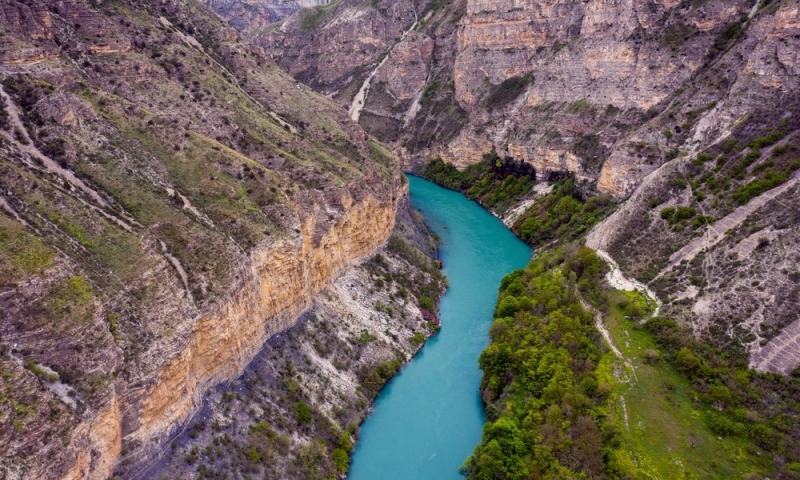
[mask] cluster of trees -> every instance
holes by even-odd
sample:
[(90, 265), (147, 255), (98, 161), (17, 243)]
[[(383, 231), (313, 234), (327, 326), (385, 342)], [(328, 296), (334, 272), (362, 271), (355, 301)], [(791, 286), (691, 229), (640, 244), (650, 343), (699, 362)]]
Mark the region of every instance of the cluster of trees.
[(787, 377), (779, 374), (756, 372), (748, 367), (748, 356), (746, 350), (736, 342), (721, 350), (699, 340), (685, 327), (670, 319), (655, 318), (646, 323), (644, 327), (651, 332), (665, 354), (664, 359), (672, 364), (691, 384), (698, 402), (713, 408), (714, 415), (708, 417), (708, 426), (716, 435), (744, 437), (773, 456), (780, 478), (800, 478), (800, 370)]
[[(449, 189), (459, 191), (488, 209), (502, 215), (530, 192), (536, 181), (536, 172), (529, 164), (507, 158), (502, 160), (494, 151), (484, 155), (481, 162), (468, 166), (462, 171), (438, 158), (431, 159), (421, 171), (421, 176)], [(557, 181), (552, 191), (542, 197), (517, 220), (511, 229), (525, 242), (536, 247), (555, 241), (563, 243), (575, 240), (610, 213), (616, 204), (606, 195), (585, 199), (570, 176)]]
[(519, 218), (513, 227), (514, 231), (527, 243), (534, 246), (540, 246), (553, 241), (568, 242), (576, 239), (588, 230), (612, 211), (614, 204), (608, 196), (596, 196), (585, 200), (576, 186), (572, 178), (566, 178), (556, 183), (552, 191), (539, 200)]
[[(597, 367), (605, 353), (591, 313), (584, 309), (583, 299), (603, 311), (610, 307), (602, 279), (607, 267), (591, 249), (570, 244), (540, 254), (525, 268), (503, 278), (490, 336), (491, 343), (479, 359), (484, 372), (481, 389), (488, 416), (481, 443), (463, 466), (470, 479), (585, 478), (625, 477), (612, 453), (621, 446), (620, 426), (608, 414), (609, 403), (614, 401), (613, 384)], [(665, 362), (680, 373), (691, 387), (694, 409), (705, 411), (704, 420), (715, 436), (741, 438), (748, 454), (769, 456), (774, 464), (777, 478), (800, 478), (800, 370), (789, 376), (756, 372), (748, 367), (748, 353), (741, 344), (729, 344), (723, 351), (697, 339), (687, 328), (670, 319), (654, 318), (638, 326), (654, 336), (659, 348), (647, 362)]]
[(496, 212), (502, 214), (522, 197), (530, 192), (536, 182), (536, 173), (533, 167), (525, 162), (513, 160), (509, 158), (502, 159), (493, 151), (484, 155), (481, 162), (471, 165), (460, 171), (454, 166), (446, 163), (440, 158), (432, 158), (422, 170), (421, 176), (447, 188), (462, 192), (469, 198), (477, 201), (486, 208)]
[(599, 380), (596, 370), (603, 353), (600, 349), (600, 337), (593, 325), (593, 317), (581, 304), (579, 293), (601, 281), (605, 266), (591, 249), (570, 245), (540, 254), (525, 268), (503, 278), (495, 320), (490, 331), (491, 343), (479, 359), (484, 373), (481, 388), (489, 419), (484, 428), (482, 441), (463, 467), (470, 479), (584, 478), (601, 478), (610, 473), (606, 458), (616, 435), (615, 427), (607, 422), (603, 409), (612, 387)]

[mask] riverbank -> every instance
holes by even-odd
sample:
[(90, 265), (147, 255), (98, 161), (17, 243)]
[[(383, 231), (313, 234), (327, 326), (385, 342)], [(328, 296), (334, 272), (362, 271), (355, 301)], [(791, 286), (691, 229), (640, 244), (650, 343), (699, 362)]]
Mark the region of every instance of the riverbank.
[(421, 177), (449, 189), (460, 192), (503, 221), (508, 228), (523, 241), (534, 248), (549, 248), (581, 238), (595, 225), (613, 212), (618, 205), (607, 195), (592, 195), (592, 190), (585, 185), (580, 185), (570, 176), (542, 173), (534, 171), (530, 165), (510, 158), (500, 159), (495, 152), (484, 155), (483, 161), (467, 167), (461, 171), (437, 158), (431, 159), (420, 171)]
[(431, 228), (442, 240), (440, 252), (449, 286), (439, 308), (443, 329), (386, 387), (376, 399), (373, 411), (361, 428), (361, 436), (353, 458), (350, 480), (366, 480), (461, 479), (458, 469), (480, 439), (485, 416), (478, 391), (481, 375), (477, 360), (488, 341), (488, 331), (501, 277), (526, 264), (532, 252), (496, 218), (462, 195), (417, 177), (410, 180), (412, 205), (421, 211)]
[[(526, 268), (505, 278), (491, 331), (492, 343), (480, 357), (485, 374), (481, 386), (489, 417), (482, 441), (466, 464), (469, 479), (487, 478), (500, 472), (506, 478), (552, 477), (569, 478), (582, 475), (592, 478), (761, 478), (773, 468), (771, 456), (739, 434), (721, 427), (735, 423), (734, 399), (722, 384), (698, 385), (704, 374), (684, 375), (686, 366), (701, 372), (700, 360), (689, 350), (676, 354), (675, 340), (696, 348), (674, 322), (653, 318), (654, 304), (637, 291), (626, 292), (614, 289), (608, 281), (609, 266), (591, 249), (572, 244), (540, 253)], [(669, 332), (657, 337), (656, 331)]]
[(346, 473), (359, 425), (367, 415), (372, 401), (382, 387), (423, 345), (437, 329), (423, 318), (423, 307), (434, 311), (447, 283), (431, 257), (436, 251), (436, 241), (425, 227), (420, 216), (409, 209), (400, 211), (395, 231), (386, 246), (370, 258), (347, 271), (315, 299), (312, 306), (293, 328), (272, 338), (240, 378), (215, 388), (204, 400), (204, 408), (176, 438), (159, 463), (137, 477), (204, 478), (243, 478), (248, 475), (299, 479), (335, 477)]

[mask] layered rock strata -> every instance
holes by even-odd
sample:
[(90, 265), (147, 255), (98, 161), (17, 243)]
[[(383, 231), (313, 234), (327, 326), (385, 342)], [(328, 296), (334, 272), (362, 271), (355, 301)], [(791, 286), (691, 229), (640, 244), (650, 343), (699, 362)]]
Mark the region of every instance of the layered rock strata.
[[(434, 327), (424, 320), (418, 304), (420, 295), (432, 295), (434, 302), (443, 292), (444, 278), (428, 259), (409, 242), (431, 245), (430, 235), (409, 222), (411, 212), (403, 211), (388, 246), (366, 261), (351, 267), (311, 302), (309, 309), (295, 327), (270, 339), (241, 377), (212, 389), (204, 400), (204, 407), (175, 441), (163, 461), (134, 467), (130, 472), (145, 471), (148, 477), (194, 478), (200, 471), (213, 476), (215, 471), (233, 477), (246, 473), (276, 478), (304, 478), (341, 474), (342, 465), (333, 451), (349, 452), (357, 437), (357, 426), (367, 415), (373, 398), (388, 376), (422, 346), (423, 339), (434, 332)], [(310, 416), (299, 420), (296, 407), (308, 404)], [(242, 452), (254, 452), (243, 459)]]
[[(410, 102), (404, 102), (390, 83), (370, 90), (360, 123), (400, 151), (404, 168), (414, 170), (436, 155), (461, 168), (474, 163), (491, 151), (532, 164), (540, 180), (572, 175), (586, 196), (603, 194), (628, 203), (603, 230), (607, 242), (601, 244), (629, 275), (639, 278), (665, 298), (665, 312), (692, 325), (697, 335), (728, 346), (729, 340), (751, 354), (754, 367), (786, 373), (799, 363), (792, 327), (782, 336), (778, 334), (794, 321), (796, 261), (786, 248), (797, 238), (782, 205), (795, 205), (792, 183), (796, 174), (791, 165), (796, 146), (798, 84), (796, 56), (800, 7), (797, 2), (658, 1), (654, 2), (559, 1), (555, 2), (469, 0), (431, 7), (421, 18), (417, 34), (396, 47), (374, 75), (379, 78), (397, 70), (410, 74), (409, 86), (419, 89)], [(317, 48), (314, 29), (295, 29), (289, 21), (281, 35), (292, 41), (292, 51)], [(661, 210), (669, 207), (695, 214), (688, 224), (661, 217)], [(423, 52), (416, 45), (422, 37), (432, 39), (431, 58), (392, 54), (405, 51)], [(324, 22), (335, 23), (338, 13), (355, 5), (343, 1)], [(424, 88), (419, 88), (423, 62), (428, 67)], [(336, 76), (343, 77), (348, 67), (336, 67)], [(312, 84), (315, 73), (297, 78)], [(371, 51), (376, 65), (381, 52)]]
[(271, 335), (291, 325), (311, 300), (352, 264), (382, 245), (392, 230), (397, 207), (406, 194), (406, 184), (388, 150), (351, 121), (340, 107), (300, 85), (270, 62), (258, 48), (243, 44), (238, 34), (198, 1), (90, 3), (79, 1), (1, 2), (0, 69), (0, 354), (0, 472), (25, 478), (105, 478), (156, 454), (200, 406), (204, 392), (220, 381), (235, 378)]

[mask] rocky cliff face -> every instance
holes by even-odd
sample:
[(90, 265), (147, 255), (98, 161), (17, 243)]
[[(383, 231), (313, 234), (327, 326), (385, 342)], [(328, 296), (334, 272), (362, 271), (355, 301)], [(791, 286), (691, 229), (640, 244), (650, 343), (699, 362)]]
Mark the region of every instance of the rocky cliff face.
[(142, 5), (135, 2), (0, 2), (0, 100), (0, 272), (0, 353), (0, 439), (0, 468), (5, 474), (27, 478), (104, 478), (155, 453), (200, 406), (203, 394), (217, 382), (237, 377), (270, 336), (291, 325), (317, 294), (354, 263), (383, 244), (393, 229), (396, 209), (407, 191), (391, 153), (349, 120), (343, 109), (296, 83), (267, 60), (260, 49), (242, 44), (238, 35), (202, 4), (191, 0)]
[[(697, 335), (722, 345), (731, 340), (749, 352), (754, 367), (787, 373), (800, 362), (795, 341), (795, 319), (797, 261), (787, 249), (798, 238), (785, 205), (797, 205), (794, 196), (798, 90), (796, 53), (798, 49), (798, 1), (590, 1), (466, 0), (425, 4), (412, 33), (399, 38), (395, 31), (381, 37), (380, 48), (361, 47), (370, 66), (350, 67), (341, 62), (324, 70), (291, 71), (301, 80), (312, 85), (331, 71), (336, 78), (356, 78), (365, 70), (374, 72), (359, 120), (364, 127), (397, 148), (405, 169), (416, 169), (434, 155), (463, 168), (492, 151), (533, 165), (541, 181), (571, 174), (586, 195), (606, 194), (626, 204), (590, 238), (594, 246), (608, 250), (626, 272), (648, 283), (667, 301), (667, 312), (692, 324)], [(361, 6), (365, 19), (369, 6), (343, 0), (317, 27), (298, 28), (289, 20), (278, 34), (289, 50), (276, 43), (273, 55), (289, 54), (293, 62), (320, 47), (319, 34), (324, 31), (326, 45), (343, 39), (329, 26), (351, 17), (355, 31), (367, 23), (342, 12)], [(351, 104), (354, 90), (336, 97), (343, 105)], [(402, 87), (391, 81), (400, 72), (408, 77)], [(395, 44), (382, 64), (386, 42)], [(397, 7), (412, 11), (413, 5), (398, 1)]]
[[(199, 474), (239, 478), (247, 474), (275, 478), (314, 478), (341, 475), (347, 470), (347, 459), (358, 436), (358, 426), (368, 413), (372, 400), (387, 378), (420, 348), (425, 337), (435, 332), (435, 326), (423, 319), (418, 300), (425, 295), (437, 302), (444, 289), (445, 279), (430, 259), (411, 243), (431, 244), (430, 234), (404, 205), (398, 216), (398, 223), (388, 245), (368, 260), (350, 268), (317, 297), (295, 327), (271, 339), (240, 378), (215, 387), (205, 399), (203, 408), (160, 459), (156, 457), (125, 472), (123, 476), (145, 471), (147, 477), (194, 478)], [(303, 417), (298, 412), (305, 405), (309, 414)]]
[(287, 17), (301, 9), (328, 4), (331, 0), (207, 0), (206, 3), (213, 9), (227, 19), (232, 26), (244, 34), (254, 33), (267, 27), (271, 24)]
[(303, 9), (282, 22), (280, 26), (257, 37), (256, 41), (280, 65), (297, 78), (319, 91), (348, 103), (352, 100), (377, 57), (389, 51), (405, 30), (416, 20), (416, 8), (409, 2), (372, 2), (376, 5), (361, 2), (339, 1), (320, 7)]
[[(294, 76), (348, 105), (357, 88), (342, 89), (375, 67), (388, 51), (388, 58), (377, 70), (360, 123), (405, 151), (409, 169), (434, 153), (461, 167), (476, 162), (490, 150), (530, 162), (541, 171), (570, 171), (601, 192), (622, 198), (630, 194), (642, 178), (664, 162), (669, 143), (652, 134), (652, 116), (674, 103), (675, 94), (712, 66), (739, 36), (750, 15), (772, 16), (766, 9), (759, 10), (754, 2), (587, 2), (565, 1), (545, 3), (529, 1), (465, 2), (432, 2), (419, 7), (402, 1), (394, 4), (397, 10), (418, 13), (391, 28), (377, 28), (373, 20), (380, 17), (379, 10), (357, 2), (340, 2), (335, 9), (318, 12), (319, 24), (302, 23), (299, 13), (283, 24), (280, 30), (259, 38)], [(354, 43), (346, 36), (354, 34), (365, 40), (358, 44), (357, 60), (348, 52), (326, 52), (324, 65), (315, 61), (318, 50)], [(695, 111), (726, 92), (706, 91), (693, 107)], [(657, 143), (662, 155), (630, 148), (642, 143)], [(387, 81), (404, 73), (402, 89)], [(446, 117), (449, 131), (430, 121)], [(399, 32), (413, 27), (415, 34), (401, 38)]]
[[(357, 205), (350, 199), (343, 203), (344, 213), (330, 228), (316, 230), (317, 217), (311, 214), (302, 227), (299, 241), (281, 241), (268, 249), (252, 251), (247, 267), (239, 274), (240, 280), (232, 286), (230, 296), (220, 301), (219, 306), (195, 321), (187, 344), (158, 373), (152, 388), (148, 389), (141, 400), (140, 427), (130, 435), (130, 440), (150, 444), (162, 445), (169, 437), (171, 431), (197, 411), (204, 393), (213, 385), (237, 377), (268, 338), (294, 324), (299, 314), (308, 308), (313, 297), (334, 280), (354, 261), (371, 253), (385, 242), (393, 227), (396, 204), (392, 202), (381, 205), (370, 195)], [(316, 240), (315, 233), (321, 234)]]

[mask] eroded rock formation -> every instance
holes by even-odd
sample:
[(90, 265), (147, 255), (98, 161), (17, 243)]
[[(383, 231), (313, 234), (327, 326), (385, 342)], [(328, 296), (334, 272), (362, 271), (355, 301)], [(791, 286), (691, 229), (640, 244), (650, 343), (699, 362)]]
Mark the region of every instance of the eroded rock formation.
[(26, 478), (103, 478), (156, 454), (200, 406), (205, 392), (216, 383), (237, 377), (270, 336), (290, 326), (318, 293), (350, 266), (386, 242), (407, 187), (389, 151), (348, 119), (346, 111), (288, 77), (201, 3), (193, 1), (142, 5), (130, 2), (97, 5), (79, 1), (1, 2), (0, 133), (0, 304), (0, 392), (0, 470)]
[[(792, 183), (797, 175), (791, 163), (796, 147), (798, 93), (797, 60), (800, 5), (795, 1), (600, 1), (465, 0), (446, 4), (397, 2), (397, 8), (420, 12), (414, 35), (406, 35), (374, 74), (386, 80), (397, 71), (409, 75), (408, 90), (417, 90), (411, 97), (389, 83), (372, 85), (359, 123), (397, 149), (404, 167), (413, 171), (435, 155), (461, 168), (479, 161), (490, 151), (532, 164), (540, 181), (572, 175), (586, 195), (604, 194), (626, 203), (603, 230), (601, 244), (628, 272), (667, 297), (666, 312), (691, 324), (697, 335), (722, 344), (731, 341), (751, 353), (754, 366), (786, 373), (799, 363), (793, 334), (775, 336), (796, 319), (795, 259), (787, 249), (797, 238), (782, 205), (796, 205)], [(355, 30), (369, 24), (359, 20), (378, 13), (365, 11), (357, 18), (342, 15), (358, 3), (343, 0), (314, 27), (297, 28), (291, 19), (272, 38), (282, 38), (292, 61), (301, 57), (292, 52), (316, 51), (322, 31), (327, 45), (339, 41), (332, 26), (349, 17)], [(382, 36), (377, 48), (362, 44), (362, 57), (371, 59), (368, 67), (351, 68), (342, 63), (334, 68), (336, 78), (350, 79), (377, 66), (388, 43), (400, 41), (393, 31)], [(682, 207), (695, 214), (689, 226), (661, 218), (660, 209)], [(296, 78), (312, 85), (330, 71), (310, 69)], [(337, 100), (348, 105), (355, 91), (337, 87)], [(428, 39), (434, 43), (430, 55), (417, 44)], [(281, 45), (276, 43), (272, 55), (281, 56)]]

